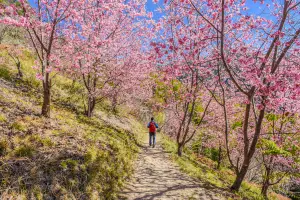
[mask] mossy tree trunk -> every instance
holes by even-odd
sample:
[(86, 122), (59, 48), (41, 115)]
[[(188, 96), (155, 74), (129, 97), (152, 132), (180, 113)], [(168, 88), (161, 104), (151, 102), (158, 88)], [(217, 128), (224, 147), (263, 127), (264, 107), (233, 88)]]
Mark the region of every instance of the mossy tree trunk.
[(86, 116), (88, 117), (92, 117), (93, 112), (96, 104), (96, 100), (95, 97), (91, 96), (89, 96), (88, 99), (88, 103), (87, 108), (85, 112)]
[[(87, 108), (84, 103), (84, 105), (85, 115), (88, 117), (92, 117), (93, 113), (94, 110), (97, 103), (97, 98), (96, 94), (97, 90), (98, 77), (97, 77), (96, 73), (88, 72), (90, 73), (84, 74), (86, 73), (82, 73), (82, 77), (84, 84), (85, 87), (87, 91)], [(83, 65), (81, 61), (79, 61), (79, 64), (82, 69)]]
[(217, 170), (218, 169), (220, 169), (222, 157), (222, 150), (221, 145), (219, 145), (218, 156)]
[(44, 117), (48, 117), (49, 119), (50, 115), (50, 111), (51, 95), (51, 85), (50, 74), (46, 72), (45, 75), (45, 77), (43, 81), (43, 101), (42, 110), (42, 114)]

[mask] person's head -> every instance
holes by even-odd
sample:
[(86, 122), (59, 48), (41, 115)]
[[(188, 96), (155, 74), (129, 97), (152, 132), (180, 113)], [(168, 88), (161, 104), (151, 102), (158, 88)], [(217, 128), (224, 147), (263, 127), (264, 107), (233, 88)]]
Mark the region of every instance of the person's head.
[(151, 117), (151, 121), (155, 120), (154, 119), (154, 117)]

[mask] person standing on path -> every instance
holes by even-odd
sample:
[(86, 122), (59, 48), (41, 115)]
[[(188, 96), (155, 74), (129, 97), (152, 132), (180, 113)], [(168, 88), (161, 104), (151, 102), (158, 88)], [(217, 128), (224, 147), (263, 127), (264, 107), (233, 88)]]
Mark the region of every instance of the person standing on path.
[(152, 145), (153, 149), (155, 147), (156, 139), (156, 128), (158, 128), (158, 126), (154, 120), (154, 119), (155, 118), (151, 117), (151, 121), (149, 122), (147, 127), (149, 128), (149, 144), (150, 148)]

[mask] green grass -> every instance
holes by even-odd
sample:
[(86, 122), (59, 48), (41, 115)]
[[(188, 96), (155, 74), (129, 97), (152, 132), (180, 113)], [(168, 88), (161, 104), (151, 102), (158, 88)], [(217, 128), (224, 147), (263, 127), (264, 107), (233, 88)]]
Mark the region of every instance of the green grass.
[[(191, 153), (191, 151), (185, 150), (184, 154), (181, 158), (176, 154), (177, 150), (177, 145), (175, 141), (164, 135), (162, 137), (162, 144), (166, 151), (171, 153), (174, 161), (178, 164), (181, 170), (188, 174), (192, 177), (196, 178), (208, 183), (213, 186), (229, 191), (229, 189), (235, 178), (233, 171), (227, 168), (223, 167), (219, 170), (215, 169), (216, 163), (212, 160), (208, 158), (202, 158), (202, 160), (197, 159), (196, 155)], [(244, 181), (239, 191), (235, 195), (240, 199), (262, 200), (264, 199), (260, 192), (260, 187), (257, 185), (249, 183)], [(273, 196), (269, 195), (269, 199), (277, 199)]]
[(70, 159), (65, 159), (67, 160), (62, 161), (60, 165), (64, 170), (70, 169), (74, 170), (78, 165), (78, 161)]
[(0, 143), (0, 156), (5, 156), (8, 150), (8, 141), (5, 140), (1, 140)]
[[(17, 69), (14, 62), (13, 61), (9, 56), (7, 50), (4, 49), (0, 47), (0, 57), (2, 57), (4, 61), (3, 63), (0, 63), (0, 78), (2, 78), (8, 81), (12, 81), (13, 80), (15, 85), (20, 86), (26, 86), (30, 88), (36, 88), (34, 89), (41, 87), (41, 81), (37, 80), (35, 74), (36, 76), (37, 71), (36, 71), (31, 67), (34, 66), (35, 57), (31, 52), (26, 49), (21, 49), (22, 52), (19, 58), (21, 61), (21, 70), (23, 74), (24, 77), (20, 80), (14, 80), (17, 77)], [(16, 48), (14, 47), (9, 47), (12, 48)]]
[(0, 77), (6, 80), (11, 81), (12, 77), (11, 72), (7, 69), (2, 66), (0, 66)]
[(51, 147), (55, 146), (55, 142), (52, 141), (50, 137), (47, 137), (43, 138), (39, 135), (32, 135), (28, 137), (23, 140), (27, 140), (29, 143), (34, 144), (38, 146)]
[(10, 127), (12, 130), (17, 131), (26, 131), (27, 129), (25, 124), (21, 122), (15, 121), (17, 122), (13, 122)]
[(14, 155), (18, 157), (31, 157), (33, 156), (35, 152), (35, 148), (29, 145), (23, 145), (19, 147), (14, 151)]
[(0, 122), (6, 122), (7, 120), (6, 116), (4, 114), (0, 114)]
[[(9, 87), (1, 88), (0, 95), (0, 101), (10, 106), (0, 107), (4, 111), (0, 115), (0, 123), (10, 122), (7, 128), (14, 133), (9, 140), (0, 141), (0, 151), (3, 155), (3, 162), (11, 162), (16, 166), (4, 165), (3, 181), (0, 185), (1, 191), (14, 184), (8, 196), (13, 199), (23, 198), (27, 199), (32, 195), (37, 199), (42, 199), (50, 196), (56, 199), (70, 199), (74, 197), (83, 196), (87, 199), (117, 199), (117, 194), (133, 171), (133, 163), (138, 151), (137, 145), (139, 141), (140, 133), (144, 132), (142, 125), (132, 116), (126, 107), (120, 107), (117, 118), (123, 121), (115, 126), (114, 121), (108, 122), (101, 120), (104, 115), (109, 121), (112, 114), (107, 112), (106, 108), (109, 103), (98, 105), (96, 112), (102, 112), (89, 119), (83, 115), (83, 95), (85, 91), (82, 83), (60, 75), (55, 76), (53, 80), (52, 95), (51, 119), (40, 117), (42, 87), (41, 82), (34, 77), (36, 72), (33, 68), (35, 58), (31, 52), (24, 48), (20, 58), (24, 75), (23, 80), (15, 82), (16, 69), (5, 51), (0, 47), (0, 54), (5, 60), (4, 64), (0, 66), (0, 78), (11, 82)], [(124, 129), (118, 125), (124, 123), (129, 126), (130, 130)], [(26, 184), (19, 181), (20, 177), (25, 180), (31, 180)], [(44, 182), (50, 179), (47, 187)], [(12, 168), (18, 172), (13, 173)], [(21, 117), (16, 113), (22, 113)]]

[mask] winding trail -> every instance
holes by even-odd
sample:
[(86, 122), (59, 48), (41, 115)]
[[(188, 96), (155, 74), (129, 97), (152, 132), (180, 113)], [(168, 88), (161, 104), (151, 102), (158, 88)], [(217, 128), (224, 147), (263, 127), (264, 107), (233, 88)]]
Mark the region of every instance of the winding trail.
[(165, 152), (159, 143), (159, 135), (158, 138), (158, 143), (155, 148), (149, 147), (146, 140), (145, 141), (136, 163), (135, 172), (132, 179), (126, 185), (119, 198), (123, 200), (175, 200), (185, 199), (208, 200), (214, 200), (225, 199), (219, 194), (218, 190), (206, 185), (205, 183), (195, 180), (182, 172), (176, 164), (171, 161), (169, 153)]

